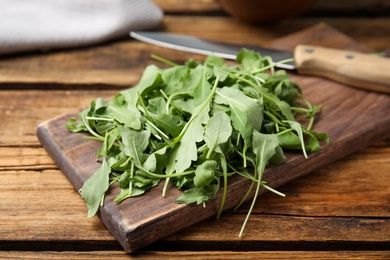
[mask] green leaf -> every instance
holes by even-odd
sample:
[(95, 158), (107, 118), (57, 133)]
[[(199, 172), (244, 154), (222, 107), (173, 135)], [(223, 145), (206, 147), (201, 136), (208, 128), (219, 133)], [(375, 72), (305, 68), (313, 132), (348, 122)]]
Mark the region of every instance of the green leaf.
[(119, 135), (119, 132), (117, 128), (116, 128), (109, 132), (106, 132), (105, 137), (105, 139), (102, 145), (98, 151), (97, 154), (98, 158), (102, 156), (106, 156), (109, 152), (117, 139), (118, 139)]
[(257, 131), (253, 131), (252, 143), (253, 151), (256, 156), (256, 169), (258, 173), (258, 174), (262, 174), (270, 158), (276, 153), (276, 149), (279, 145), (278, 137), (274, 134), (268, 135), (270, 134), (264, 134), (260, 133)]
[(251, 71), (259, 69), (263, 63), (261, 57), (259, 53), (247, 49), (243, 49), (237, 54), (236, 59), (237, 61), (242, 64), (243, 68), (248, 71)]
[[(139, 82), (135, 87), (134, 91), (136, 91), (142, 95), (146, 95), (150, 93), (152, 90), (156, 89), (161, 86), (162, 82), (162, 78), (161, 71), (157, 66), (153, 65), (148, 65), (143, 73), (142, 77)], [(135, 98), (135, 93), (132, 93), (132, 97)]]
[(287, 131), (285, 132), (277, 135), (279, 142), (282, 147), (286, 149), (301, 149), (301, 141), (299, 137), (291, 131)]
[(276, 148), (275, 153), (269, 160), (270, 164), (279, 164), (283, 162), (287, 159), (285, 155), (284, 154), (282, 147), (280, 145)]
[(98, 170), (85, 182), (81, 190), (81, 197), (85, 200), (88, 210), (87, 217), (91, 217), (95, 215), (98, 210), (101, 203), (104, 195), (109, 187), (109, 176), (111, 169), (105, 160), (103, 160), (102, 164)]
[(183, 111), (192, 114), (194, 112), (195, 108), (196, 108), (194, 104), (194, 100), (192, 99), (178, 98), (173, 101), (173, 103)]
[(198, 82), (195, 86), (194, 93), (194, 105), (197, 106), (199, 105), (207, 99), (211, 92), (212, 86), (208, 81), (207, 78), (207, 73), (206, 75), (207, 68), (206, 66), (202, 66), (203, 69), (202, 74)]
[[(230, 117), (232, 121), (234, 128), (239, 131), (242, 136), (247, 143), (251, 140), (253, 125), (250, 119), (253, 118), (262, 121), (262, 117), (261, 106), (253, 99), (247, 96), (239, 90), (232, 88), (224, 87), (218, 90), (217, 91), (217, 95), (222, 99), (215, 98), (215, 103), (227, 103), (231, 109), (231, 113)], [(258, 126), (258, 122), (255, 122), (256, 126)]]
[(180, 133), (183, 128), (185, 123), (184, 122), (180, 117), (176, 115), (164, 114), (159, 114), (149, 113), (150, 116), (157, 127), (161, 129), (164, 133), (169, 134), (173, 137), (177, 137)]
[(188, 204), (195, 203), (198, 205), (211, 199), (214, 199), (217, 192), (219, 188), (219, 184), (213, 184), (215, 185), (210, 185), (202, 187), (195, 187), (187, 190), (183, 192), (183, 193), (176, 201), (176, 203), (184, 203)]
[(282, 113), (286, 118), (287, 120), (291, 121), (295, 121), (295, 119), (290, 106), (287, 102), (278, 100), (275, 104), (278, 106)]
[(133, 187), (130, 193), (130, 189), (129, 188), (125, 188), (121, 189), (120, 194), (119, 194), (114, 198), (114, 202), (119, 203), (128, 198), (132, 197), (139, 196), (145, 193), (146, 190), (141, 188)]
[(153, 187), (157, 186), (160, 180), (159, 178), (153, 178), (142, 176), (142, 172), (140, 171), (136, 171), (136, 176), (134, 176), (133, 181), (133, 186), (136, 188), (142, 189), (146, 191)]
[(122, 138), (123, 147), (122, 145), (121, 150), (125, 155), (129, 156), (136, 165), (137, 166), (141, 166), (145, 160), (147, 156), (143, 152), (147, 147), (149, 142), (150, 132), (146, 130), (139, 131), (121, 126), (119, 128), (119, 132)]
[(78, 132), (87, 131), (87, 129), (83, 122), (83, 121), (80, 120), (76, 125), (77, 119), (73, 117), (70, 117), (68, 120), (67, 125), (66, 123), (66, 128), (70, 131), (74, 132)]
[(306, 148), (307, 150), (312, 152), (316, 152), (320, 151), (320, 141), (325, 141), (326, 143), (330, 143), (329, 137), (324, 133), (318, 133), (311, 130), (310, 131), (306, 130), (305, 132), (309, 135), (309, 142)]
[(188, 122), (184, 127), (179, 136), (175, 138), (172, 145), (176, 145), (172, 150), (171, 155), (167, 163), (167, 170), (172, 171), (174, 165), (176, 172), (182, 172), (186, 170), (190, 166), (192, 161), (196, 161), (198, 157), (197, 154), (197, 144), (203, 140), (204, 130), (202, 124), (206, 124), (209, 119), (210, 104), (216, 90), (217, 85), (215, 84), (207, 99), (203, 103), (196, 107), (191, 117)]
[(304, 140), (302, 128), (301, 124), (295, 121), (291, 121), (287, 120), (286, 121), (282, 121), (288, 123), (292, 129), (296, 132), (299, 138), (301, 145), (302, 151), (306, 159), (307, 157), (307, 155)]
[(119, 147), (113, 146), (109, 152), (106, 157), (106, 160), (109, 166), (111, 167), (112, 171), (123, 172), (126, 170), (129, 163), (129, 157), (124, 154), (121, 152)]
[(223, 58), (212, 55), (211, 55), (206, 58), (205, 63), (207, 65), (212, 65), (212, 66), (224, 69), (227, 69), (227, 66), (224, 59)]
[(159, 96), (158, 97), (152, 98), (148, 100), (148, 104), (147, 108), (149, 112), (157, 114), (165, 114), (167, 113), (166, 108), (167, 103), (165, 99), (163, 97)]
[(114, 100), (113, 101), (109, 103), (109, 108), (115, 120), (126, 125), (127, 126), (136, 130), (139, 130), (141, 127), (141, 115), (139, 111), (135, 108), (131, 106), (124, 106)]
[(255, 160), (255, 169), (257, 172), (257, 182), (255, 194), (252, 201), (251, 205), (243, 224), (239, 236), (241, 237), (244, 229), (250, 216), (256, 202), (262, 182), (262, 176), (266, 166), (271, 158), (275, 155), (277, 151), (277, 147), (279, 147), (279, 143), (276, 135), (272, 134), (273, 135), (259, 133), (258, 131), (254, 130), (253, 133), (252, 142), (253, 151), (256, 157)]
[(232, 133), (232, 129), (231, 122), (229, 117), (226, 113), (222, 112), (218, 112), (212, 116), (208, 122), (206, 126), (205, 134), (204, 139), (209, 149), (209, 156), (212, 151), (214, 151), (215, 147), (223, 143), (227, 142), (230, 137)]
[(138, 99), (138, 93), (139, 89), (137, 87), (134, 87), (127, 89), (120, 92), (119, 95), (124, 99), (125, 103), (134, 107), (136, 107)]
[(95, 101), (95, 114), (104, 115), (105, 112), (108, 104), (105, 100), (101, 98), (97, 98)]
[(169, 161), (174, 160), (175, 172), (183, 172), (191, 166), (192, 161), (196, 161), (198, 157), (197, 152), (197, 142), (201, 142), (203, 140), (203, 136), (204, 130), (199, 118), (197, 118), (192, 121), (181, 139), (179, 144), (177, 144), (174, 151), (175, 152), (170, 155), (174, 157)]
[(149, 156), (143, 164), (143, 167), (147, 170), (151, 172), (163, 173), (162, 172), (162, 171), (165, 166), (165, 161), (166, 147), (164, 147), (156, 151), (149, 155)]
[(193, 89), (193, 85), (192, 87), (191, 85), (189, 90), (187, 85), (187, 90), (185, 87), (183, 83), (184, 80), (189, 72), (189, 68), (187, 66), (181, 65), (182, 66), (177, 66), (166, 69), (162, 72), (162, 77), (163, 81), (166, 85), (164, 89), (163, 89), (166, 94), (169, 95), (179, 92), (185, 92), (192, 93)]
[(214, 179), (215, 181), (215, 170), (217, 166), (217, 162), (214, 160), (207, 160), (197, 167), (195, 172), (195, 176), (193, 180), (196, 187), (203, 187), (209, 185)]

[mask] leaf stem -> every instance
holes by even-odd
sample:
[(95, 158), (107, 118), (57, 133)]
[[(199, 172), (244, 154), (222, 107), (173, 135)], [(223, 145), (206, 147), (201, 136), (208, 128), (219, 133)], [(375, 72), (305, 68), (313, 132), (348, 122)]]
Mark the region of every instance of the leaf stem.
[(129, 187), (129, 191), (128, 192), (129, 196), (131, 196), (133, 187), (133, 183), (134, 169), (134, 164), (135, 163), (131, 162), (130, 171)]
[(223, 190), (223, 194), (219, 210), (216, 218), (219, 219), (225, 205), (226, 198), (227, 194), (227, 184), (228, 180), (227, 171), (227, 164), (225, 156), (222, 154), (221, 153), (220, 158), (221, 165), (223, 172), (223, 183), (224, 181)]
[(288, 59), (287, 59), (277, 62), (276, 63), (271, 61), (273, 63), (269, 64), (271, 65), (265, 66), (257, 70), (250, 72), (253, 74), (255, 74), (266, 71), (266, 70), (270, 69), (272, 70), (272, 74), (274, 73), (273, 69), (279, 65), (282, 64), (292, 62), (295, 60), (292, 58)]
[(254, 197), (252, 201), (251, 205), (249, 209), (246, 217), (244, 221), (241, 229), (239, 235), (239, 237), (242, 237), (244, 230), (251, 214), (253, 210), (254, 206), (256, 202), (257, 197), (259, 193), (260, 187), (262, 186), (261, 177), (262, 179), (262, 174), (258, 174), (258, 181), (257, 183), (255, 192)]
[(286, 196), (285, 194), (278, 191), (272, 188), (265, 184), (265, 182), (262, 182), (262, 186), (266, 189), (282, 197), (286, 197)]
[(88, 130), (89, 132), (90, 133), (95, 136), (98, 137), (104, 137), (100, 135), (95, 132), (90, 126), (88, 121), (90, 121), (85, 117), (81, 117), (81, 119)]
[(146, 124), (147, 124), (157, 131), (165, 140), (169, 140), (169, 136), (168, 136), (153, 123), (147, 119), (146, 120)]
[(152, 54), (151, 57), (152, 58), (159, 61), (171, 66), (176, 66), (179, 65), (171, 61), (161, 57), (157, 55)]
[(147, 109), (143, 98), (139, 92), (137, 90), (138, 100), (140, 100), (141, 105), (146, 116), (149, 121), (153, 122), (153, 118), (151, 118), (151, 116), (149, 114)]
[(88, 117), (84, 117), (88, 120), (102, 121), (113, 122), (114, 122), (114, 119), (110, 118), (100, 117), (96, 117), (86, 116)]

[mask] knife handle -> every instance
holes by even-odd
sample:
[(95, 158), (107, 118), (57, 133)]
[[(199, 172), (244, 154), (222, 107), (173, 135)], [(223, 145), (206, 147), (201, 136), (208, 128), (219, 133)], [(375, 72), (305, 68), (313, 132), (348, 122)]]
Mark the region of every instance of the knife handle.
[(307, 45), (299, 45), (295, 48), (294, 55), (296, 67), (300, 74), (320, 76), (331, 79), (335, 81), (363, 89), (379, 92), (390, 93), (390, 59), (373, 55), (354, 52)]

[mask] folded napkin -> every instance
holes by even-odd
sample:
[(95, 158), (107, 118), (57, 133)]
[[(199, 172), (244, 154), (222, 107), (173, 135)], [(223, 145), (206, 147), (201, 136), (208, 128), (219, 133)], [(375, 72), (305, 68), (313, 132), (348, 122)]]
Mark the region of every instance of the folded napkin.
[(132, 30), (148, 30), (156, 28), (161, 22), (164, 13), (150, 0), (0, 0), (0, 54), (20, 52), (25, 51), (42, 50), (86, 46), (125, 36)]

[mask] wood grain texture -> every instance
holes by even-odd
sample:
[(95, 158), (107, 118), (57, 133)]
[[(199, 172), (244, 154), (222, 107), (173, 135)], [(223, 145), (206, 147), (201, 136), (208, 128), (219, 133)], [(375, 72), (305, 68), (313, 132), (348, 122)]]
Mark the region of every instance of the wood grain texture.
[[(314, 5), (305, 12), (306, 15), (316, 15), (320, 14), (325, 15), (330, 13), (334, 14), (335, 13), (347, 15), (366, 14), (375, 15), (386, 14), (386, 11), (390, 11), (390, 3), (386, 0), (345, 0), (341, 1), (335, 0), (317, 0)], [(188, 1), (186, 0), (153, 0), (154, 3), (167, 13), (177, 13), (179, 14), (184, 12), (197, 13), (221, 12), (222, 8), (217, 0)]]
[[(105, 89), (110, 88), (115, 89), (129, 87), (137, 82), (146, 64), (154, 62), (150, 58), (150, 54), (156, 54), (178, 62), (182, 62), (190, 58), (200, 59), (203, 57), (174, 51), (169, 51), (155, 46), (147, 45), (127, 38), (122, 40), (84, 48), (58, 51), (45, 53), (30, 53), (0, 57), (0, 89), (70, 89), (74, 88), (85, 89)], [(252, 26), (225, 17), (215, 16), (184, 16), (168, 15), (164, 17), (162, 31), (192, 35), (214, 40), (220, 40), (223, 34), (223, 41), (236, 44), (265, 45), (273, 44), (273, 41), (287, 34), (293, 33), (322, 22), (323, 18), (310, 18), (289, 20), (273, 26)], [(388, 49), (390, 40), (390, 18), (341, 18), (335, 17), (326, 20), (329, 25), (346, 34), (350, 35), (356, 41), (345, 41), (345, 43), (355, 45), (357, 41), (367, 46), (376, 52)], [(337, 40), (330, 38), (322, 38), (325, 44)], [(288, 47), (290, 42), (284, 42)], [(340, 48), (346, 47), (339, 44)], [(295, 42), (295, 45), (303, 42)]]
[(369, 54), (335, 49), (309, 45), (303, 45), (301, 44), (296, 47), (294, 51), (294, 58), (296, 66), (300, 74), (318, 76), (330, 79), (351, 86), (371, 91), (376, 91), (389, 94), (390, 92), (390, 75), (386, 69), (386, 68), (390, 68), (390, 59)]
[[(119, 244), (97, 217), (86, 219), (86, 206), (73, 187), (39, 144), (35, 131), (38, 124), (53, 117), (85, 107), (92, 98), (113, 96), (119, 90), (135, 83), (146, 64), (154, 62), (149, 57), (152, 52), (182, 63), (193, 55), (152, 47), (126, 38), (121, 40), (87, 48), (39, 53), (32, 53), (0, 57), (0, 219), (0, 259), (7, 259), (245, 259), (389, 259), (389, 243), (382, 238), (388, 234), (389, 197), (390, 139), (378, 141), (361, 151), (353, 154), (278, 188), (288, 196), (284, 199), (269, 193), (262, 196), (256, 206), (250, 222), (270, 225), (272, 232), (268, 232), (267, 227), (256, 227), (256, 234), (250, 236), (246, 233), (244, 242), (237, 241), (237, 234), (249, 204), (244, 205), (239, 212), (229, 212), (223, 215), (223, 225), (211, 218), (157, 242), (131, 255), (126, 254)], [(386, 9), (379, 5), (388, 0), (319, 0), (321, 10), (314, 10), (313, 15), (301, 17), (272, 26), (256, 27), (239, 22), (216, 11), (215, 0), (190, 1), (186, 0), (155, 0), (167, 10), (161, 30), (176, 33), (184, 33), (227, 42), (261, 45), (272, 42), (273, 46), (292, 49), (299, 42), (281, 37), (321, 22), (326, 22), (338, 30), (350, 36), (340, 35), (328, 38), (313, 35), (308, 37), (319, 45), (330, 46), (335, 42), (348, 49), (361, 49), (362, 45), (368, 46), (367, 51), (381, 51), (389, 48), (390, 36), (390, 20)], [(326, 234), (337, 239), (338, 229), (341, 225), (342, 236), (348, 240), (334, 242), (326, 239)], [(365, 14), (382, 12), (382, 17), (365, 16)], [(299, 240), (297, 234), (305, 233), (305, 241)], [(227, 239), (223, 228), (229, 230)], [(287, 232), (284, 241), (278, 241)], [(289, 222), (289, 216), (295, 221)], [(320, 242), (317, 237), (325, 239)], [(309, 225), (305, 225), (307, 217)]]
[(220, 4), (215, 0), (188, 1), (184, 0), (153, 0), (154, 3), (158, 6), (166, 13), (179, 13), (179, 14), (184, 12), (188, 14), (189, 13), (202, 13), (219, 12), (222, 10)]
[(259, 252), (242, 252), (220, 251), (211, 251), (207, 252), (191, 251), (167, 252), (168, 251), (155, 252), (151, 251), (140, 254), (135, 254), (131, 256), (127, 255), (122, 251), (118, 251), (111, 250), (109, 251), (69, 252), (10, 252), (4, 253), (0, 252), (0, 257), (4, 257), (8, 259), (52, 259), (65, 260), (72, 259), (76, 260), (89, 259), (114, 259), (112, 260), (121, 259), (222, 259), (232, 259), (236, 260), (243, 259), (284, 259), (288, 255), (288, 259), (297, 259), (302, 260), (315, 258), (319, 260), (332, 259), (347, 259), (364, 260), (369, 259), (386, 260), (390, 257), (390, 253), (387, 251), (337, 251), (333, 252), (321, 251), (314, 251), (304, 252), (294, 251), (290, 252), (282, 251), (275, 251), (271, 252), (267, 251)]
[[(85, 213), (86, 206), (78, 193), (74, 190), (69, 182), (57, 168), (53, 164), (46, 169), (42, 169), (43, 165), (35, 161), (28, 164), (33, 165), (35, 163), (36, 167), (31, 166), (31, 170), (25, 170), (26, 166), (19, 166), (16, 162), (14, 166), (10, 166), (5, 169), (0, 170), (0, 175), (2, 179), (7, 180), (7, 182), (0, 182), (0, 196), (2, 200), (0, 204), (0, 211), (7, 214), (0, 214), (0, 235), (1, 241), (0, 249), (4, 250), (5, 241), (42, 241), (60, 241), (69, 240), (81, 241), (85, 240), (99, 242), (99, 241), (110, 242), (114, 242), (114, 238), (102, 224), (97, 217), (87, 220)], [(9, 153), (2, 151), (2, 156)], [(9, 154), (7, 158), (12, 158)], [(13, 159), (17, 160), (16, 155)], [(6, 149), (11, 153), (10, 149)]]
[(55, 90), (47, 90), (43, 91), (35, 90), (4, 90), (0, 91), (0, 112), (2, 115), (2, 120), (0, 120), (0, 147), (15, 147), (19, 146), (26, 147), (32, 147), (40, 145), (35, 132), (37, 125), (42, 122), (59, 115), (64, 114), (75, 109), (87, 106), (92, 99), (99, 97), (107, 98), (114, 95), (119, 90), (98, 90), (95, 89), (86, 91), (66, 90), (61, 91)]
[[(302, 86), (305, 96), (314, 104), (323, 104), (324, 108), (314, 129), (320, 132), (327, 132), (333, 143), (323, 147), (321, 153), (311, 154), (309, 161), (297, 154), (289, 154), (287, 163), (281, 165), (268, 168), (265, 173), (264, 178), (270, 186), (277, 187), (305, 174), (314, 171), (367, 146), (372, 143), (389, 135), (390, 119), (387, 112), (390, 108), (390, 96), (358, 90), (318, 78), (292, 75), (293, 79)], [(161, 188), (155, 188), (144, 196), (125, 201), (118, 205), (111, 201), (118, 191), (114, 188), (106, 198), (104, 207), (100, 208), (100, 216), (103, 222), (128, 252), (132, 252), (144, 246), (214, 215), (218, 209), (221, 193), (203, 209), (192, 205), (174, 204), (175, 199), (181, 194), (175, 189), (169, 189), (166, 198), (161, 198)], [(44, 147), (77, 190), (81, 187), (85, 180), (100, 166), (95, 160), (95, 153), (100, 143), (83, 140), (83, 134), (70, 134), (64, 126), (70, 115), (65, 115), (41, 124), (38, 129), (38, 136)], [(231, 208), (237, 204), (248, 184), (246, 180), (232, 179), (229, 184), (228, 200), (226, 208)], [(314, 40), (319, 41), (319, 35), (332, 38), (333, 34), (327, 34), (315, 33), (319, 30), (331, 31), (324, 25), (320, 25), (288, 38), (294, 39), (302, 34), (306, 35), (305, 40), (310, 44), (310, 37), (314, 34)], [(144, 211), (135, 213), (132, 209), (142, 207)], [(388, 243), (387, 236), (382, 242)], [(339, 47), (335, 41), (335, 47)]]
[(315, 4), (308, 12), (309, 13), (315, 12), (319, 12), (323, 14), (330, 13), (337, 13), (346, 15), (363, 14), (378, 15), (382, 15), (387, 14), (390, 9), (390, 5), (389, 1), (385, 0), (345, 0), (341, 1), (335, 0), (317, 0)]
[[(385, 242), (388, 231), (389, 205), (390, 191), (387, 186), (390, 180), (387, 167), (390, 163), (389, 148), (369, 148), (338, 161), (311, 174), (293, 181), (279, 188), (288, 197), (282, 198), (270, 193), (264, 194), (256, 205), (250, 223), (250, 229), (255, 231), (246, 233), (240, 246), (250, 250), (260, 237), (267, 246), (276, 248), (280, 230), (283, 230), (283, 246), (295, 247), (297, 236), (303, 235), (296, 230), (305, 230), (307, 241), (317, 241), (330, 242), (334, 240), (359, 241), (369, 240), (378, 244)], [(17, 247), (25, 239), (32, 245), (39, 246), (42, 239), (53, 242), (45, 247), (61, 247), (62, 242), (76, 240), (81, 244), (86, 240), (96, 243), (113, 245), (114, 239), (97, 217), (86, 219), (86, 208), (83, 201), (65, 177), (47, 155), (43, 156), (44, 152), (42, 148), (34, 152), (31, 148), (22, 149), (9, 147), (0, 149), (0, 158), (7, 158), (1, 161), (1, 177), (8, 182), (0, 182), (0, 195), (2, 199), (0, 206), (0, 212), (12, 212), (13, 216), (10, 222), (8, 213), (0, 215), (0, 236), (4, 242), (18, 239)], [(245, 203), (240, 210), (226, 214), (218, 221), (210, 219), (167, 238), (164, 245), (186, 246), (190, 251), (192, 242), (197, 243), (200, 250), (205, 250), (205, 245), (199, 241), (213, 241), (213, 249), (221, 249), (225, 246), (229, 248), (240, 240), (237, 236), (239, 229), (249, 205)], [(25, 175), (30, 177), (28, 182), (21, 182)], [(34, 155), (42, 159), (37, 160)], [(329, 247), (324, 243), (322, 247)], [(82, 249), (88, 246), (83, 244)], [(46, 162), (42, 163), (43, 158)]]

